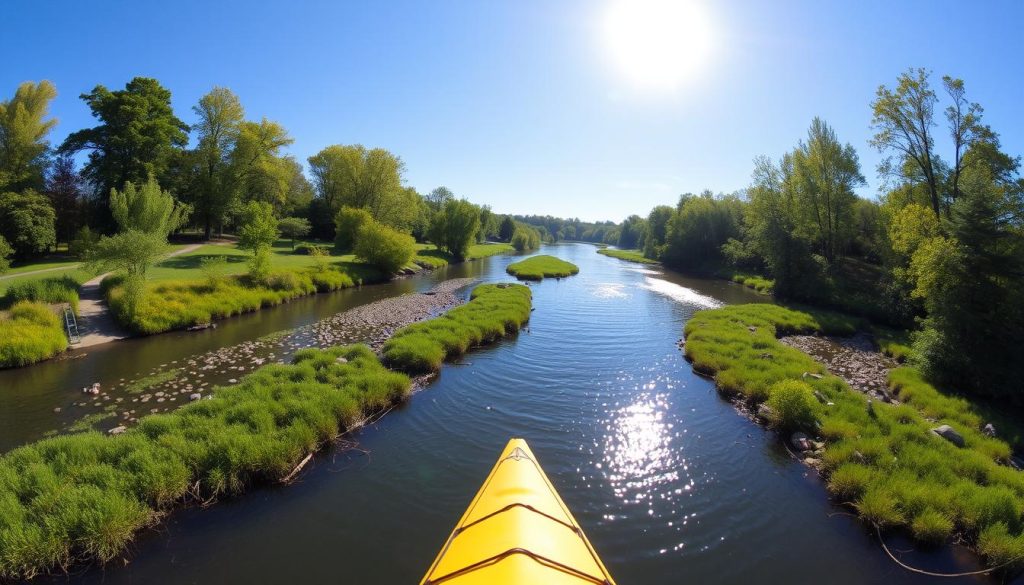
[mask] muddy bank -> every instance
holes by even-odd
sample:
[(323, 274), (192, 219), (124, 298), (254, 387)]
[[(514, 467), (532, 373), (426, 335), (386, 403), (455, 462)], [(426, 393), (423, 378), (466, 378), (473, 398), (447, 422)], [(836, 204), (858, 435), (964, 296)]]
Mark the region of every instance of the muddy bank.
[(900, 366), (896, 361), (877, 351), (871, 337), (863, 332), (847, 338), (799, 335), (780, 337), (779, 342), (803, 351), (825, 366), (829, 372), (843, 379), (850, 387), (873, 397), (888, 400), (887, 383), (889, 370)]
[(424, 293), (411, 293), (380, 300), (345, 311), (303, 327), (278, 332), (253, 340), (197, 355), (185, 360), (173, 360), (158, 366), (139, 378), (123, 379), (112, 385), (81, 388), (83, 399), (70, 407), (79, 412), (74, 421), (48, 434), (96, 429), (118, 432), (148, 414), (166, 412), (194, 400), (203, 399), (215, 386), (235, 384), (248, 372), (268, 363), (286, 363), (296, 351), (306, 348), (365, 343), (376, 350), (400, 327), (438, 315), (463, 302), (461, 291), (473, 283), (475, 279), (461, 278), (445, 281)]

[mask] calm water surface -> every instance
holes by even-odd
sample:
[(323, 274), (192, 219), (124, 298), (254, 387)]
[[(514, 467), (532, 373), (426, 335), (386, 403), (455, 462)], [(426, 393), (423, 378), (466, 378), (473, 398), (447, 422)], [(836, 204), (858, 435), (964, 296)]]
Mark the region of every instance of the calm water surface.
[[(736, 583), (921, 583), (934, 581), (894, 566), (865, 528), (828, 502), (819, 478), (789, 457), (773, 436), (740, 415), (717, 395), (711, 382), (694, 375), (677, 346), (684, 322), (697, 310), (729, 303), (761, 301), (765, 298), (726, 282), (688, 279), (597, 255), (590, 245), (559, 245), (544, 249), (581, 266), (579, 276), (534, 285), (534, 312), (529, 326), (516, 338), (470, 354), (460, 363), (446, 366), (438, 380), (377, 423), (355, 435), (360, 451), (336, 449), (320, 455), (295, 486), (260, 489), (209, 508), (184, 510), (136, 542), (127, 565), (85, 570), (69, 579), (81, 583), (417, 583), (488, 472), (509, 436), (524, 436), (619, 584)], [(513, 258), (497, 257), (391, 285), (298, 303), (227, 323), (209, 337), (177, 334), (132, 342), (90, 359), (90, 372), (144, 369), (165, 361), (310, 321), (372, 297), (428, 287), (438, 279), (475, 274), (485, 281), (508, 280), (503, 269)], [(929, 553), (911, 553), (905, 558), (937, 572), (976, 569), (966, 551), (945, 549)], [(78, 384), (63, 368), (83, 367), (72, 363), (38, 367), (45, 392), (59, 395)], [(27, 419), (52, 417), (53, 405), (22, 388), (11, 406)], [(37, 421), (19, 425), (13, 414), (0, 415), (5, 442), (20, 440), (47, 426)], [(31, 367), (18, 374), (20, 384), (34, 380)], [(895, 536), (889, 546), (903, 550), (911, 547)]]

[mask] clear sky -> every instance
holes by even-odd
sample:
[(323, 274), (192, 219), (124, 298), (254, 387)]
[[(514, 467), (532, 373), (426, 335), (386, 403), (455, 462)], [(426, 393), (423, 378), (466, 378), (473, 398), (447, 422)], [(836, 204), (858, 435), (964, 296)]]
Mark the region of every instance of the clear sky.
[(823, 116), (859, 152), (869, 197), (876, 193), (879, 155), (870, 148), (870, 101), (879, 84), (891, 84), (907, 66), (931, 68), (936, 87), (944, 73), (964, 78), (970, 99), (981, 103), (1009, 153), (1024, 154), (1024, 1), (772, 0), (695, 0), (654, 20), (631, 11), (637, 0), (378, 1), (298, 0), (82, 2), (78, 0), (6, 0), (0, 46), (6, 58), (0, 74), (1, 95), (10, 95), (21, 81), (51, 79), (60, 92), (52, 111), (60, 121), (52, 142), (94, 122), (78, 95), (100, 84), (119, 89), (133, 76), (154, 76), (173, 92), (175, 112), (188, 123), (194, 120), (190, 107), (215, 84), (229, 87), (240, 96), (250, 118), (267, 117), (282, 123), (296, 140), (289, 152), (302, 161), (326, 145), (359, 143), (391, 149), (407, 163), (406, 181), (424, 193), (439, 185), (500, 212), (617, 220), (703, 188), (726, 192), (746, 187), (755, 155), (779, 156), (803, 137), (813, 115)]

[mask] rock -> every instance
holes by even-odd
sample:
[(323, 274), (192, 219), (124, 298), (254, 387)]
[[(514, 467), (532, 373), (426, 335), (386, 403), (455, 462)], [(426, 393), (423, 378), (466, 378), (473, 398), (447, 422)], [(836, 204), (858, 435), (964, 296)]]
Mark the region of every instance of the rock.
[(54, 414), (55, 413), (57, 413), (61, 412), (62, 409), (59, 407), (57, 407), (53, 409)]
[(758, 407), (756, 414), (758, 418), (764, 419), (766, 420), (772, 418), (772, 411), (770, 407), (766, 404), (762, 403)]
[(794, 432), (789, 439), (792, 446), (802, 452), (813, 450), (813, 446), (808, 436), (802, 432)]
[(124, 433), (127, 429), (128, 428), (122, 425), (109, 429), (108, 433), (112, 435), (116, 435)]
[(334, 361), (341, 364), (348, 363), (348, 362), (347, 358), (343, 357), (339, 357)]
[(194, 393), (190, 394), (189, 399), (192, 401), (196, 401), (201, 399), (202, 398), (202, 394), (198, 393)]
[(818, 401), (822, 404), (828, 404), (828, 403), (827, 399), (817, 390), (813, 390), (813, 394)]
[(931, 429), (932, 432), (952, 443), (958, 447), (963, 448), (965, 444), (964, 438), (949, 425), (941, 425), (941, 426)]
[(805, 464), (811, 467), (816, 467), (819, 465), (820, 461), (819, 459), (812, 457), (808, 457), (803, 460)]
[(988, 423), (983, 427), (982, 432), (987, 436), (992, 437), (996, 437), (997, 433), (995, 428), (992, 423)]
[(819, 380), (823, 378), (823, 375), (815, 373), (809, 372), (804, 372), (802, 376), (803, 378), (811, 377), (811, 378)]

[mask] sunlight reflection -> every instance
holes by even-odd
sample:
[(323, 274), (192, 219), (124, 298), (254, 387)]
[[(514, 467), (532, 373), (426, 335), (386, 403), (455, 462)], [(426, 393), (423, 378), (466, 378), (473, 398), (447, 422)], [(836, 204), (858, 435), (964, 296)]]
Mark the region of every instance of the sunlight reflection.
[(654, 292), (671, 298), (677, 301), (688, 304), (695, 305), (701, 308), (717, 308), (724, 304), (710, 296), (703, 295), (683, 286), (664, 280), (646, 277), (643, 287)]
[(627, 298), (629, 295), (624, 291), (625, 285), (620, 283), (601, 283), (593, 290), (593, 294), (599, 298)]
[[(667, 484), (676, 484), (680, 470), (686, 470), (685, 461), (677, 461), (677, 451), (672, 448), (672, 424), (665, 420), (667, 402), (664, 396), (644, 394), (634, 403), (615, 411), (606, 428), (604, 465), (607, 466), (606, 476), (619, 500), (638, 504), (655, 498), (659, 491), (653, 488)], [(648, 513), (654, 515), (653, 508), (649, 508)]]

